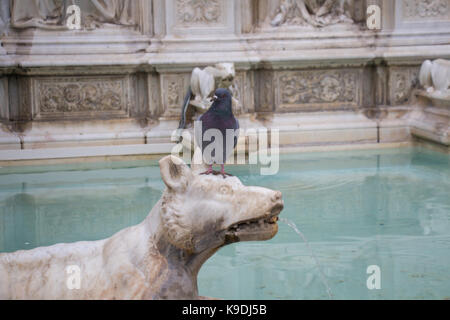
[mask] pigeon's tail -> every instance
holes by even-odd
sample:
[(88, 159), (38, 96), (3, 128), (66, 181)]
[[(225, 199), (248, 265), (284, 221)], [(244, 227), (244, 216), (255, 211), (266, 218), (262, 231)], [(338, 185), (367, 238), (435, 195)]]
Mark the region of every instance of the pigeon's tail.
[(190, 86), (189, 86), (182, 105), (181, 112), (180, 120), (178, 128), (176, 131), (175, 141), (179, 144), (182, 140), (182, 130), (186, 128), (187, 116), (187, 112), (189, 105), (189, 103), (192, 97), (192, 91)]
[(181, 118), (179, 124), (178, 129), (185, 129), (186, 125), (186, 116), (189, 105), (189, 103), (192, 97), (192, 91), (190, 85), (185, 96), (182, 107), (181, 112)]

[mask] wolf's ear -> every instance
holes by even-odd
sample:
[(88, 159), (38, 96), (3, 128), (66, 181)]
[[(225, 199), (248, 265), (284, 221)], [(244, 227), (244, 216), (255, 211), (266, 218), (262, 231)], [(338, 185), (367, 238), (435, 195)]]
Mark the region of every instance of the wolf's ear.
[(192, 175), (190, 168), (184, 163), (184, 161), (177, 157), (170, 155), (163, 158), (159, 161), (161, 176), (164, 182), (168, 188), (177, 191), (183, 191), (187, 186)]

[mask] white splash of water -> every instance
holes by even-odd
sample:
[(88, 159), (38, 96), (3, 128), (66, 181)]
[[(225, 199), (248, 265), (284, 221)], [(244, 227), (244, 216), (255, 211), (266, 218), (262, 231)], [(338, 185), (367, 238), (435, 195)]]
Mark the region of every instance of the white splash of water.
[(306, 238), (303, 234), (297, 227), (295, 223), (287, 218), (279, 217), (280, 221), (285, 223), (286, 224), (296, 232), (303, 240), (309, 249), (311, 254), (311, 255), (315, 261), (318, 270), (322, 281), (325, 287), (326, 287), (327, 293), (330, 299), (333, 299), (333, 294), (328, 284), (325, 276), (321, 268), (317, 258), (314, 253), (314, 252), (310, 246), (309, 243)]

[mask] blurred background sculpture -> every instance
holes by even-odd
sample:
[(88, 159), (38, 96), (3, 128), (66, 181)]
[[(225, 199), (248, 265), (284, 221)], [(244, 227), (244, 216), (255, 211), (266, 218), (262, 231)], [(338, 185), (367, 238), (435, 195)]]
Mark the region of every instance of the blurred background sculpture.
[(93, 29), (105, 23), (116, 25), (124, 25), (131, 26), (137, 24), (134, 20), (134, 13), (138, 2), (130, 0), (33, 0), (11, 0), (11, 6), (10, 10), (11, 16), (11, 27), (22, 29), (33, 27), (43, 29), (51, 29), (62, 30), (67, 29), (65, 22), (67, 17), (66, 10), (70, 5), (74, 4), (80, 7), (82, 14), (82, 24), (85, 29)]
[[(236, 96), (237, 91), (237, 87), (234, 81), (236, 75), (235, 70), (234, 63), (219, 63), (212, 66), (208, 66), (203, 69), (197, 67), (193, 69), (191, 76), (190, 87), (186, 95), (183, 103), (180, 122), (179, 129), (184, 129), (190, 122), (195, 113), (203, 113), (208, 110), (212, 103), (211, 99), (214, 93), (217, 88), (225, 88), (229, 90), (233, 96)], [(238, 104), (238, 101), (234, 98), (231, 99), (234, 106)]]
[[(201, 164), (193, 164), (190, 169), (181, 159), (169, 155), (159, 161), (161, 177), (166, 186), (161, 198), (141, 223), (124, 229), (103, 240), (56, 244), (51, 246), (0, 254), (0, 299), (116, 299), (199, 299), (198, 292), (197, 276), (203, 264), (220, 248), (228, 244), (241, 241), (260, 241), (272, 239), (278, 231), (278, 217), (284, 205), (281, 192), (261, 187), (243, 185), (237, 177), (221, 177), (199, 174), (206, 168)], [(79, 282), (68, 277), (73, 267), (80, 270)]]
[[(10, 14), (9, 13), (9, 1), (0, 1), (0, 37), (4, 34), (7, 28), (9, 21)], [(0, 50), (1, 52), (1, 48)]]
[(444, 94), (450, 96), (450, 60), (437, 59), (433, 61), (425, 60), (422, 64), (419, 75), (419, 79), (420, 83), (427, 93), (440, 95)]
[(269, 23), (273, 26), (280, 26), (286, 24), (303, 24), (315, 27), (321, 27), (337, 23), (344, 22), (353, 23), (352, 14), (354, 10), (354, 0), (283, 0), (280, 4), (275, 13), (275, 15)]

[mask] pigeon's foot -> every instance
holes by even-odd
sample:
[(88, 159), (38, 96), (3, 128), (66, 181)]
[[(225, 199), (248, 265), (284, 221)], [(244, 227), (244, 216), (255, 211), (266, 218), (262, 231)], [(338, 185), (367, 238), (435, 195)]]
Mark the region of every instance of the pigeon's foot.
[(212, 166), (209, 167), (207, 171), (200, 173), (200, 175), (206, 175), (210, 174), (217, 175), (222, 175), (223, 178), (226, 178), (228, 176), (234, 176), (230, 174), (229, 174), (224, 171), (224, 167), (225, 166), (221, 165), (221, 171), (216, 171), (212, 169)]
[(228, 176), (234, 176), (230, 174), (223, 171), (213, 171), (213, 174), (216, 175), (222, 175), (223, 178), (226, 178)]
[(230, 174), (227, 174), (229, 173), (213, 170), (208, 170), (202, 173), (199, 174), (202, 175), (206, 175), (210, 174), (217, 175), (222, 175), (223, 178), (226, 178), (228, 176), (234, 176)]
[(224, 164), (221, 164), (221, 170), (220, 174), (221, 174), (223, 178), (226, 178), (226, 176), (232, 176), (232, 175), (225, 172), (224, 169)]
[(223, 178), (226, 178), (227, 176), (231, 176), (230, 177), (234, 175), (224, 172), (219, 173), (221, 174)]
[(212, 168), (212, 165), (208, 165), (208, 167), (207, 171), (206, 171), (202, 173), (199, 174), (203, 175), (210, 174), (214, 172)]

